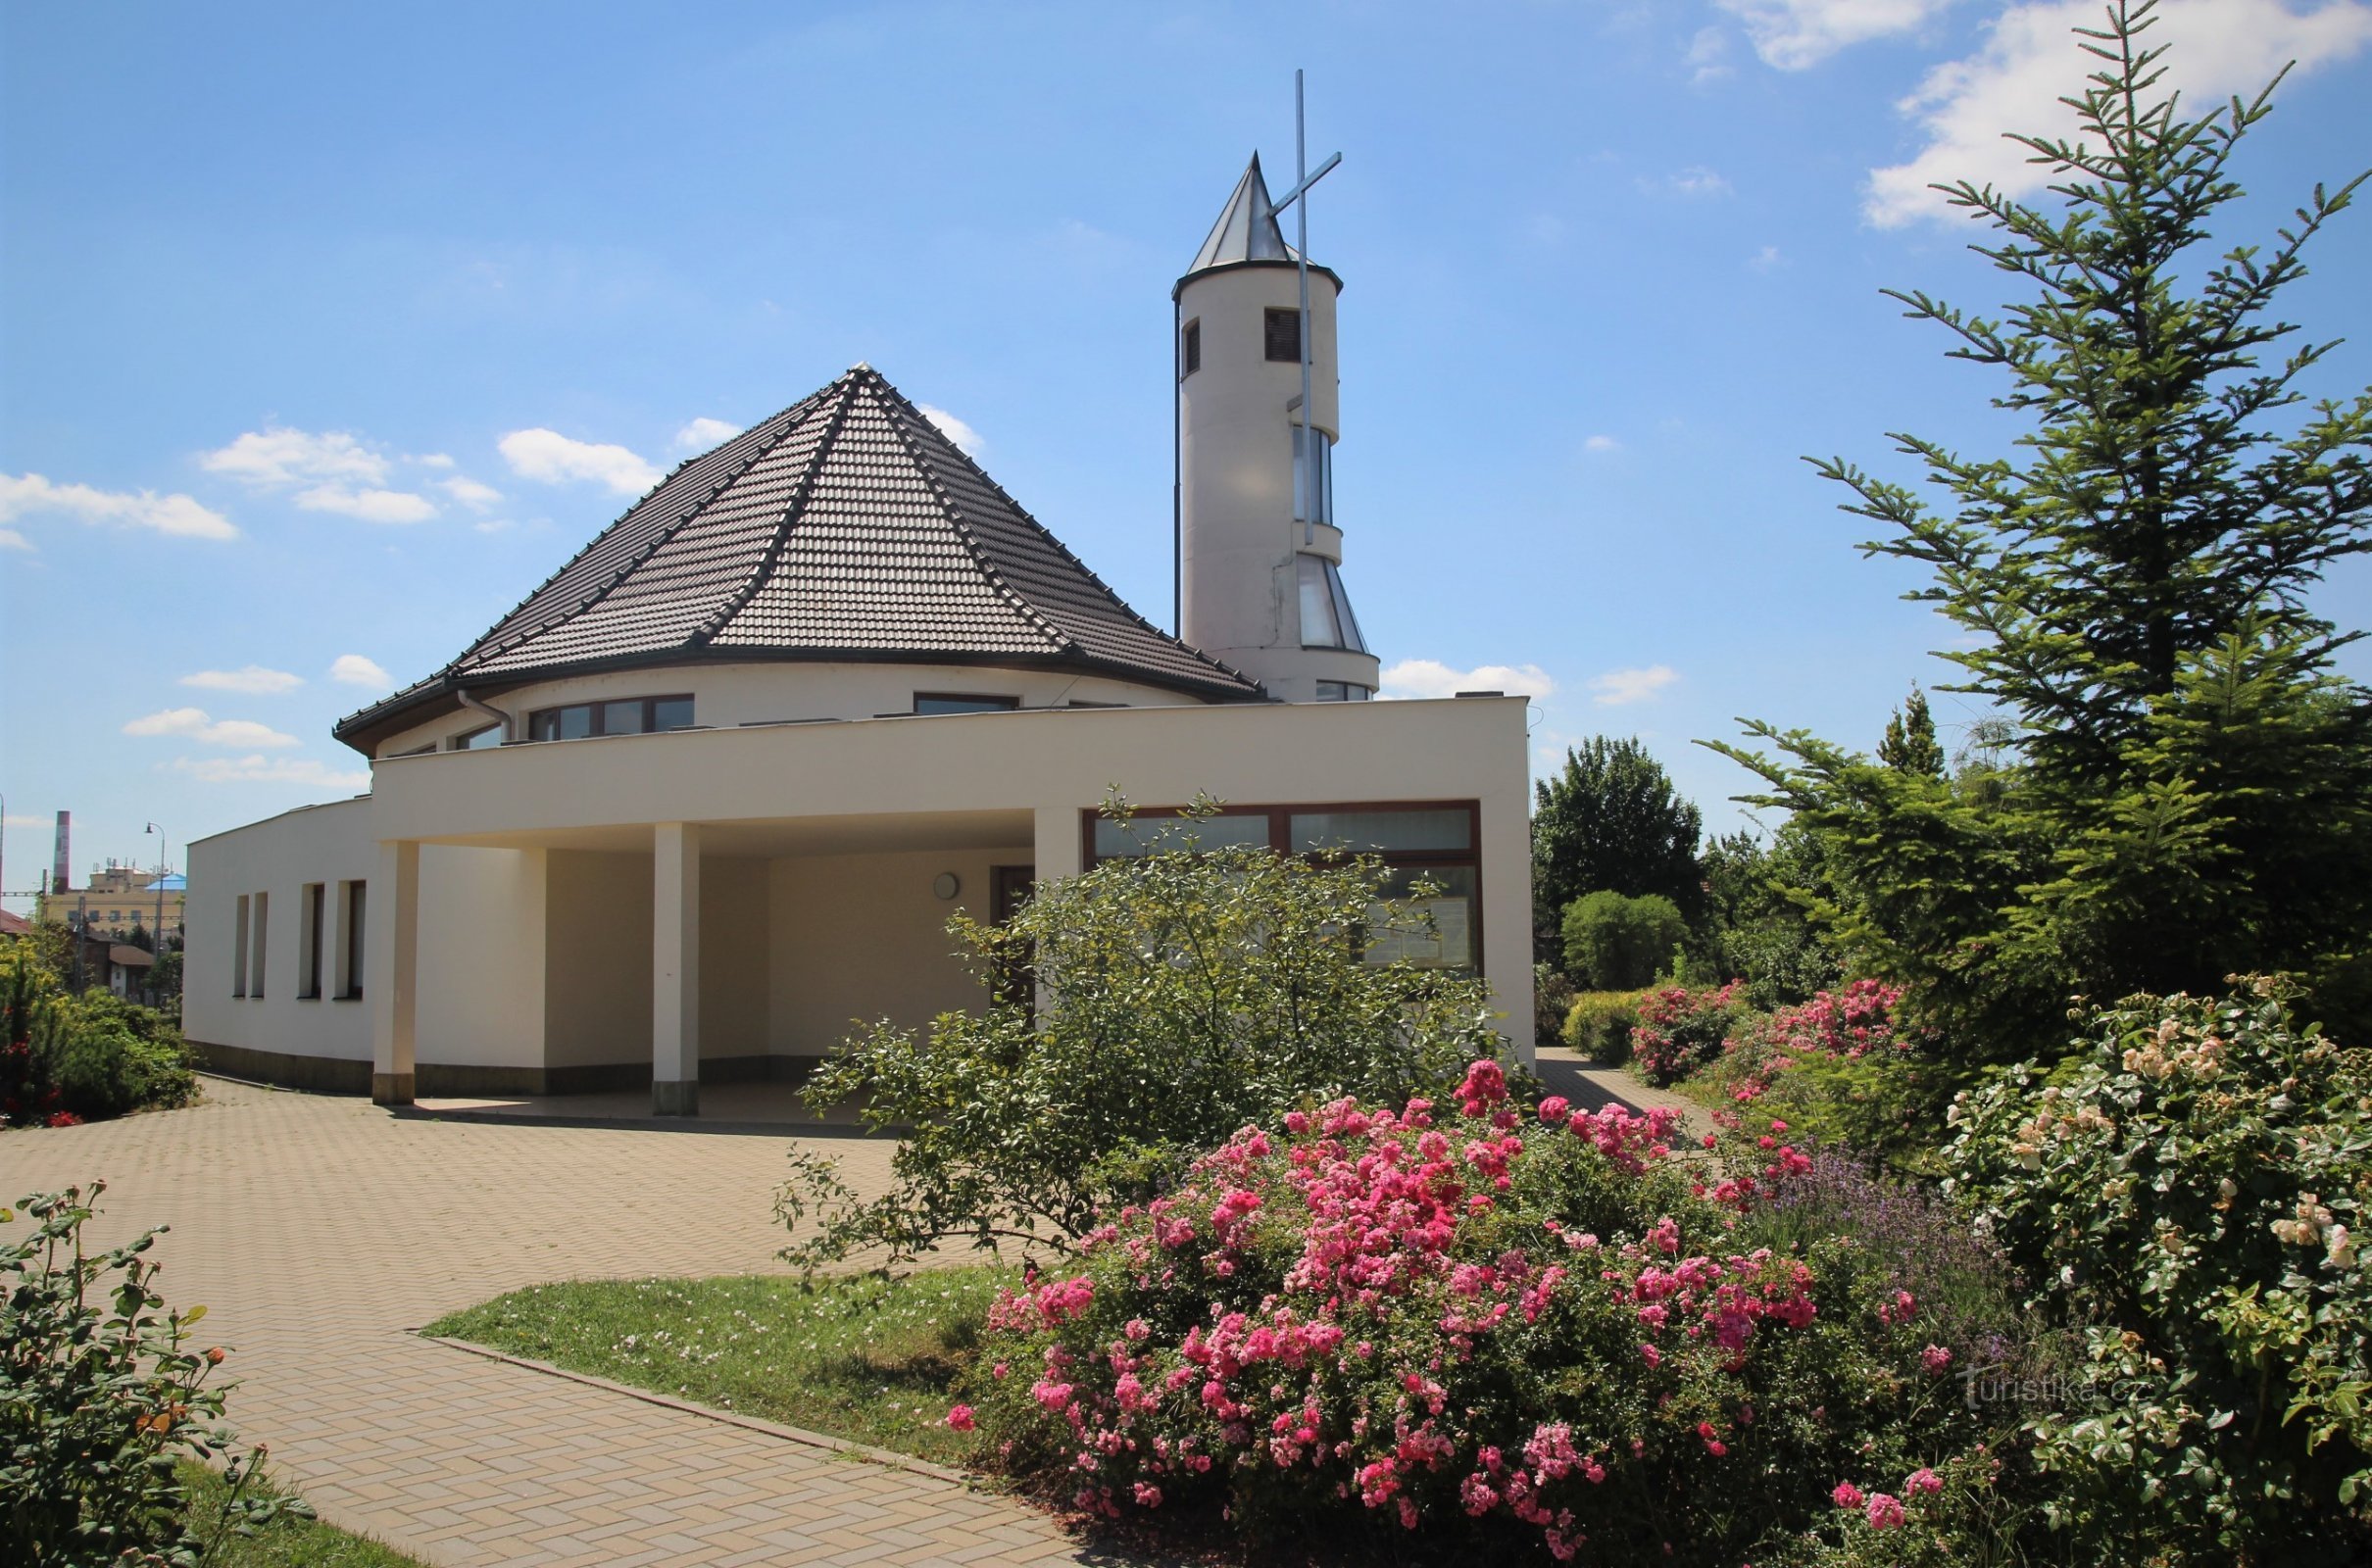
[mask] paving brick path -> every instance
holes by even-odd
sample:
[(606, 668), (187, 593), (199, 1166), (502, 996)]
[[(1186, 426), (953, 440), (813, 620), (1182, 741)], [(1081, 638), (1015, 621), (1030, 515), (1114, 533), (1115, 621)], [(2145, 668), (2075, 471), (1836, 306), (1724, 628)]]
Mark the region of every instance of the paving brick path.
[[(86, 1127), (0, 1135), (0, 1200), (103, 1176), (106, 1239), (168, 1222), (161, 1289), (174, 1305), (208, 1304), (207, 1338), (234, 1347), (232, 1413), (247, 1437), (271, 1442), (276, 1465), (328, 1517), (438, 1564), (1044, 1564), (1089, 1560), (1044, 1517), (1012, 1501), (920, 1475), (870, 1465), (425, 1342), (407, 1332), (452, 1310), (527, 1284), (578, 1277), (750, 1273), (777, 1268), (769, 1200), (791, 1139), (631, 1129), (501, 1125), (398, 1118), (359, 1101), (277, 1093), (211, 1080), (203, 1105)], [(827, 1137), (809, 1146), (848, 1154), (847, 1171), (860, 1187), (884, 1179), (889, 1149), (878, 1142)]]

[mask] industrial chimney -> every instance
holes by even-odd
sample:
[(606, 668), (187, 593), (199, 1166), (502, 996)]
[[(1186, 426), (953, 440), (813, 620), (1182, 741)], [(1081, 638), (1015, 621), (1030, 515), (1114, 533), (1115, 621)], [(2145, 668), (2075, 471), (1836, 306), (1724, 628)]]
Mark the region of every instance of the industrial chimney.
[(57, 813), (55, 851), (52, 883), (52, 893), (63, 892), (69, 888), (71, 879), (71, 811), (61, 808)]

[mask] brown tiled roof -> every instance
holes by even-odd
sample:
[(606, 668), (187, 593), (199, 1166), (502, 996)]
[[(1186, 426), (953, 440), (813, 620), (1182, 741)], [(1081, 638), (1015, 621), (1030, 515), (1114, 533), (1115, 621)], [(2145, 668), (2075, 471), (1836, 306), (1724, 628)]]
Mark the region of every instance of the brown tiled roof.
[(1224, 701), (1260, 698), (1257, 684), (1145, 622), (879, 374), (862, 364), (816, 393), (679, 467), (456, 660), (433, 676), (339, 722), (337, 737), (364, 750), (392, 730), (456, 705), (458, 690), (486, 691), (583, 669), (705, 661), (808, 660), (926, 662), (1066, 666)]

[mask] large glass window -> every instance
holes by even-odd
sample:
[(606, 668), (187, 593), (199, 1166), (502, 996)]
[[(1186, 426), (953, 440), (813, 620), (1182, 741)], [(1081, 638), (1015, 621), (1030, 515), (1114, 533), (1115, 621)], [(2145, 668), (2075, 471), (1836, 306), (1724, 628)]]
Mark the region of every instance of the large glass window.
[(1314, 683), (1315, 689), (1315, 700), (1319, 702), (1347, 702), (1371, 700), (1373, 693), (1370, 688), (1355, 683), (1341, 681), (1319, 680)]
[[(1184, 824), (1175, 808), (1142, 808), (1124, 825), (1089, 812), (1089, 862), (1181, 851), (1262, 845), (1280, 854), (1309, 856), (1364, 855), (1379, 858), (1390, 871), (1379, 903), (1370, 908), (1368, 961), (1381, 964), (1403, 959), (1427, 967), (1481, 970), (1479, 870), (1476, 843), (1478, 807), (1469, 802), (1410, 804), (1363, 804), (1311, 809), (1288, 807), (1228, 807), (1216, 815)], [(1384, 903), (1399, 904), (1397, 918)]]
[(1302, 645), (1306, 647), (1336, 648), (1361, 653), (1367, 650), (1335, 564), (1320, 556), (1305, 554), (1297, 558)]
[(1295, 475), (1295, 520), (1335, 524), (1332, 489), (1331, 450), (1334, 439), (1319, 429), (1296, 424), (1292, 429)]
[(504, 726), (498, 723), (486, 725), (455, 737), (449, 743), (451, 749), (455, 751), (499, 748), (504, 742)]
[(529, 715), (528, 738), (534, 741), (568, 740), (602, 735), (632, 734), (687, 728), (693, 726), (693, 698), (676, 695), (579, 704), (538, 710)]

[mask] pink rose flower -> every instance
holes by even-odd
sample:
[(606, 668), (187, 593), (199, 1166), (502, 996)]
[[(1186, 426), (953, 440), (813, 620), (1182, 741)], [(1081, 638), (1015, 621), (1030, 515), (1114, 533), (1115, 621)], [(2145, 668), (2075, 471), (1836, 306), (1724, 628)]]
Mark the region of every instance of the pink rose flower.
[(975, 1429), (974, 1411), (969, 1405), (959, 1403), (952, 1407), (945, 1418), (945, 1425), (951, 1429), (960, 1432), (969, 1432)]
[(1887, 1494), (1876, 1494), (1867, 1498), (1866, 1517), (1872, 1529), (1881, 1531), (1899, 1527), (1904, 1522), (1905, 1512), (1900, 1500)]
[(1839, 1508), (1858, 1509), (1865, 1501), (1862, 1492), (1851, 1482), (1840, 1482), (1832, 1493), (1832, 1500)]

